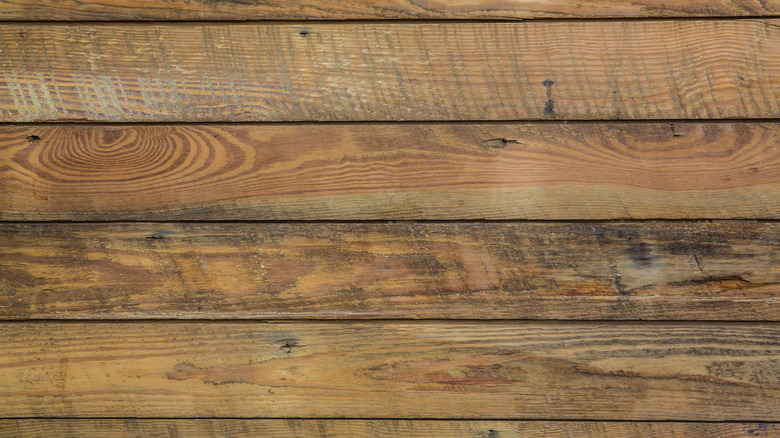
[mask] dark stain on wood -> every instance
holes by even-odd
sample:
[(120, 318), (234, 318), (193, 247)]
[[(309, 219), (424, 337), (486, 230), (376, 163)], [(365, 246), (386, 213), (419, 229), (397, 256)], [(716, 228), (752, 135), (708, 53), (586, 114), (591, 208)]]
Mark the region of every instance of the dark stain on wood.
[[(94, 318), (109, 314), (114, 318), (370, 318), (677, 319), (780, 320), (778, 304), (778, 231), (775, 223), (648, 222), (644, 223), (475, 223), (417, 224), (413, 223), (283, 224), (197, 223), (161, 224), (0, 224), (0, 274), (0, 318)], [(626, 297), (640, 298), (625, 307)]]
[(552, 87), (555, 83), (554, 81), (548, 79), (542, 82), (542, 84), (546, 89), (546, 100), (543, 112), (545, 119), (555, 118), (554, 106), (554, 102), (552, 99)]

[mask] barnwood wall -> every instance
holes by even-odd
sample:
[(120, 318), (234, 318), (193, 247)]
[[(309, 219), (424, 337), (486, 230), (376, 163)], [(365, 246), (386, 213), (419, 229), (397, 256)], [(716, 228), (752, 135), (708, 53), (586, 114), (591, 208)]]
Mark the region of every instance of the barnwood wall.
[(175, 436), (380, 437), (780, 437), (780, 0), (639, 0), (248, 0), (0, 0), (0, 436), (171, 437)]

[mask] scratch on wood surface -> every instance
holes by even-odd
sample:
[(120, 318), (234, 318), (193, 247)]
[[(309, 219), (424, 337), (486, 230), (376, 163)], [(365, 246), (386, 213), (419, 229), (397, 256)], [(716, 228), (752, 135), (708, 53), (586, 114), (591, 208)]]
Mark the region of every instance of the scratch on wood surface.
[[(771, 72), (780, 69), (780, 60), (772, 56), (780, 45), (780, 31), (763, 20), (729, 21), (626, 21), (617, 26), (604, 22), (452, 23), (361, 23), (348, 26), (337, 24), (236, 24), (48, 25), (30, 26), (11, 24), (0, 29), (5, 82), (0, 85), (0, 108), (6, 121), (62, 120), (127, 121), (253, 121), (450, 120), (717, 118), (778, 117), (780, 108), (771, 97), (780, 92)], [(722, 48), (741, 47), (739, 51)]]

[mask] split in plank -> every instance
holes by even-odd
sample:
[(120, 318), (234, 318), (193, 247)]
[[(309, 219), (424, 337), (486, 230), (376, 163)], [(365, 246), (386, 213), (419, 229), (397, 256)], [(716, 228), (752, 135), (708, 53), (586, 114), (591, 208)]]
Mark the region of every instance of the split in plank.
[(444, 438), (533, 438), (541, 436), (548, 438), (595, 438), (636, 436), (660, 438), (684, 437), (693, 438), (729, 438), (763, 436), (771, 437), (780, 434), (780, 427), (775, 423), (704, 423), (634, 422), (490, 421), (436, 420), (337, 420), (209, 419), (20, 419), (16, 420), (0, 420), (0, 435), (34, 438), (93, 436), (108, 438), (164, 438), (180, 436), (193, 437), (252, 437), (265, 436), (279, 438), (315, 437), (320, 438), (354, 437), (373, 438), (415, 438), (425, 436)]
[(531, 322), (459, 323), (438, 321), (411, 323), (222, 323), (162, 322), (106, 323), (5, 323), (0, 326), (0, 417), (181, 417), (426, 418), (608, 420), (778, 421), (780, 415), (780, 328), (777, 324), (713, 323), (633, 323)]
[(184, 125), (0, 126), (0, 220), (368, 220), (537, 219), (541, 220), (670, 219), (780, 219), (780, 123), (560, 124), (526, 124)]
[(0, 319), (262, 318), (347, 319), (363, 318), (538, 319), (627, 319), (780, 321), (780, 223), (486, 223), (408, 224), (0, 224)]
[(654, 119), (763, 118), (780, 117), (780, 19), (757, 20), (479, 23), (207, 24), (5, 24), (0, 29), (0, 121), (329, 121), (587, 119)]

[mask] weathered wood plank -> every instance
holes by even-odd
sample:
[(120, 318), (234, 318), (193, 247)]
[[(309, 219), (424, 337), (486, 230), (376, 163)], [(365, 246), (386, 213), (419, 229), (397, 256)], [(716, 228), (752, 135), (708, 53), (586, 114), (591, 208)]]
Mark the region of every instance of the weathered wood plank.
[(780, 328), (777, 324), (681, 323), (647, 324), (625, 323), (457, 323), (435, 322), (405, 323), (131, 323), (6, 323), (0, 326), (0, 417), (182, 417), (425, 418), (611, 420), (777, 421), (780, 417)]
[(255, 0), (229, 1), (177, 0), (44, 0), (33, 2), (26, 0), (0, 0), (0, 20), (224, 20), (325, 19), (497, 19), (660, 17), (770, 16), (780, 14), (780, 3), (776, 0), (695, 0), (683, 2), (672, 2), (660, 0), (505, 0), (434, 1), (410, 0)]
[(486, 219), (594, 220), (624, 218), (711, 219), (780, 219), (780, 123), (639, 124), (534, 124), (183, 125), (83, 126), (0, 126), (0, 220), (285, 220)]
[(729, 223), (594, 223), (366, 224), (0, 224), (0, 319), (62, 318), (100, 319), (169, 318), (317, 318), (594, 319), (724, 320), (780, 321), (780, 223)]
[(82, 24), (78, 25), (8, 24), (0, 27), (0, 121), (78, 120), (109, 121), (323, 121), (586, 119), (688, 119), (780, 117), (780, 20), (760, 20), (482, 23), (222, 24)]
[(653, 437), (723, 438), (750, 437), (772, 437), (780, 435), (780, 427), (775, 423), (696, 423), (652, 422), (483, 421), (369, 420), (334, 420), (212, 419), (22, 419), (18, 420), (0, 420), (0, 436), (21, 436), (33, 438), (100, 436), (105, 438), (207, 437), (254, 437), (263, 436), (281, 438), (315, 437), (324, 438), (348, 437), (379, 438), (414, 438), (425, 436), (444, 438), (533, 438), (541, 436), (548, 438), (565, 438)]

